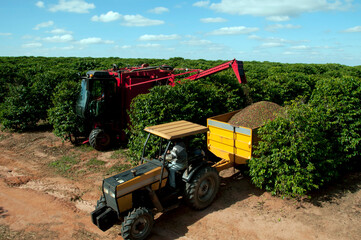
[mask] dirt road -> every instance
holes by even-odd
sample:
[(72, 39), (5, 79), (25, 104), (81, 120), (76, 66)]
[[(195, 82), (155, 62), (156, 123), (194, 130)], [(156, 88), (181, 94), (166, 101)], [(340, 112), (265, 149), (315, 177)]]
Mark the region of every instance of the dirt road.
[[(102, 179), (128, 166), (121, 150), (99, 153), (87, 147), (74, 147), (67, 143), (63, 143), (49, 131), (38, 132), (18, 134), (0, 133), (0, 239), (122, 239), (119, 235), (120, 227), (115, 227), (104, 233), (92, 224), (89, 214), (100, 195)], [(232, 168), (221, 173), (222, 181), (220, 191), (214, 203), (204, 211), (194, 211), (184, 206), (162, 215), (157, 214), (155, 226), (150, 239), (288, 239), (361, 239), (361, 173), (354, 173), (317, 193), (313, 193), (311, 199), (306, 198), (301, 201), (280, 199), (254, 187), (248, 179)]]

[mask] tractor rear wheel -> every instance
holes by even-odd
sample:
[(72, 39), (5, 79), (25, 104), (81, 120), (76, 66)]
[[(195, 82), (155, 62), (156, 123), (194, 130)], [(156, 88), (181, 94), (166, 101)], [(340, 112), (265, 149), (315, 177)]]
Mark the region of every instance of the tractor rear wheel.
[(218, 191), (220, 183), (219, 176), (217, 170), (214, 168), (208, 166), (199, 170), (192, 179), (189, 183), (186, 183), (185, 195), (185, 199), (188, 205), (196, 210), (200, 210), (205, 208), (209, 206), (213, 201)]
[(107, 149), (111, 146), (111, 136), (102, 129), (98, 128), (92, 130), (89, 136), (89, 144), (95, 149), (101, 151), (103, 151)]
[(149, 209), (142, 207), (135, 209), (131, 212), (125, 218), (121, 229), (122, 237), (126, 240), (130, 239), (131, 240), (142, 240), (148, 237), (148, 236), (151, 232), (154, 222), (154, 217), (152, 213)]

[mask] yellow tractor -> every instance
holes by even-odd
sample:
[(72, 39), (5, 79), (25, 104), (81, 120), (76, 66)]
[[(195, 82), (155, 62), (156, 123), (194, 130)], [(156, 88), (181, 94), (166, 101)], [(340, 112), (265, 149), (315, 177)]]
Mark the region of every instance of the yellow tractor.
[[(198, 210), (204, 209), (212, 203), (218, 191), (220, 182), (218, 172), (231, 167), (238, 167), (245, 164), (251, 158), (253, 145), (257, 143), (257, 130), (240, 126), (234, 126), (228, 123), (229, 119), (241, 110), (212, 117), (207, 119), (207, 127), (183, 120), (144, 128), (149, 133), (143, 148), (143, 152), (140, 165), (103, 180), (103, 194), (97, 205), (96, 209), (91, 214), (93, 223), (98, 226), (104, 232), (118, 222), (122, 222), (122, 235), (124, 239), (145, 239), (151, 232), (154, 221), (154, 214), (158, 212), (165, 212), (178, 206), (182, 199), (192, 208)], [(195, 134), (207, 133), (207, 148), (213, 157), (208, 157), (199, 149), (189, 149), (185, 143), (187, 151), (184, 168), (175, 172), (175, 188), (169, 180), (172, 172), (171, 165), (168, 161), (173, 144), (181, 140), (187, 143)], [(150, 159), (145, 158), (148, 141), (151, 135), (161, 138), (157, 155)]]
[[(173, 171), (174, 177), (173, 183), (169, 180), (172, 173), (171, 166), (173, 159), (171, 155), (176, 143), (179, 142), (187, 143), (194, 135), (208, 132), (208, 127), (182, 120), (174, 122), (148, 127), (144, 130), (149, 133), (147, 139), (143, 147), (143, 152), (140, 165), (103, 180), (102, 190), (103, 194), (97, 204), (96, 208), (91, 214), (92, 220), (95, 225), (102, 230), (105, 231), (118, 222), (122, 222), (121, 232), (124, 239), (145, 239), (150, 233), (152, 229), (154, 221), (154, 214), (158, 212), (165, 212), (178, 206), (183, 199), (191, 208), (199, 210), (203, 209), (210, 205), (213, 201), (218, 191), (220, 182), (217, 169), (213, 167), (214, 163), (208, 161), (204, 153), (201, 149), (192, 149), (186, 144), (183, 145), (186, 151), (183, 168), (177, 169)], [(146, 150), (151, 135), (160, 138), (157, 154), (151, 158), (146, 158)]]

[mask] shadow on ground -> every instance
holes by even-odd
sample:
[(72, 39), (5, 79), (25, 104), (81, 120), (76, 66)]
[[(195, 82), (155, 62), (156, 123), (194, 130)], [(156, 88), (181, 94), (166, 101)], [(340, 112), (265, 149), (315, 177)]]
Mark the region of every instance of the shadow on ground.
[(309, 202), (316, 206), (321, 207), (323, 203), (327, 202), (330, 203), (336, 202), (350, 193), (355, 193), (361, 189), (361, 171), (349, 173), (344, 175), (320, 189), (316, 191), (311, 192)]
[(205, 209), (200, 211), (194, 210), (183, 204), (176, 209), (161, 215), (156, 219), (153, 231), (149, 239), (155, 240), (176, 239), (186, 235), (188, 231), (188, 227), (192, 225), (198, 221), (211, 213), (225, 209), (238, 202), (246, 199), (251, 196), (261, 196), (265, 191), (256, 188), (250, 183), (250, 179), (244, 176), (239, 172), (237, 172), (228, 177), (221, 178), (221, 184), (220, 189), (216, 198), (212, 205)]

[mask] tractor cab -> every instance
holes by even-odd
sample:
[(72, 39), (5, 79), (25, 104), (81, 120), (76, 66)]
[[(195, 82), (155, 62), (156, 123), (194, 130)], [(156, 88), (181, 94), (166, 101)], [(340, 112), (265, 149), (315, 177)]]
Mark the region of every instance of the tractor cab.
[(148, 144), (149, 139), (152, 135), (158, 138), (159, 141), (158, 152), (154, 153), (156, 158), (166, 163), (170, 161), (169, 155), (171, 151), (172, 147), (174, 147), (176, 143), (180, 143), (184, 145), (184, 149), (186, 153), (186, 159), (185, 164), (189, 165), (193, 162), (195, 158), (199, 157), (200, 155), (204, 155), (199, 147), (193, 146), (189, 143), (194, 137), (195, 135), (207, 132), (208, 128), (204, 126), (186, 121), (182, 119), (181, 121), (177, 121), (158, 125), (144, 128), (146, 129), (143, 130), (149, 133), (143, 147), (143, 151), (142, 155), (141, 162), (148, 161), (148, 160), (145, 156), (145, 154)]
[[(191, 176), (188, 176), (189, 172), (185, 171), (192, 165), (196, 165), (205, 162), (205, 153), (199, 147), (192, 146), (191, 142), (195, 135), (207, 132), (208, 128), (204, 126), (186, 121), (183, 120), (147, 127), (143, 130), (149, 133), (143, 147), (141, 163), (149, 161), (145, 156), (148, 145), (149, 138), (153, 135), (153, 137), (157, 137), (158, 142), (157, 151), (153, 151), (153, 159), (158, 159), (161, 163), (163, 174), (165, 168), (168, 174), (168, 185), (173, 189), (179, 190), (184, 184), (185, 180)], [(161, 186), (163, 178), (160, 178), (159, 186)]]
[[(185, 201), (188, 205), (197, 210), (204, 209), (212, 203), (218, 191), (219, 185), (219, 179), (218, 172), (200, 151), (193, 151), (185, 146), (187, 153), (185, 161), (185, 167), (182, 169), (175, 169), (174, 174), (176, 184), (174, 188), (170, 186), (172, 170), (170, 166), (171, 162), (169, 156), (173, 150), (172, 146), (175, 142), (184, 141), (188, 138), (208, 131), (208, 127), (182, 120), (144, 128), (148, 135), (143, 147), (143, 152), (140, 165), (103, 180), (103, 193), (101, 198), (98, 202), (96, 209), (91, 213), (93, 223), (98, 226), (101, 230), (105, 231), (114, 225), (118, 221), (122, 222), (122, 235), (124, 239), (144, 239), (150, 234), (154, 221), (154, 214), (158, 212), (165, 212), (179, 206), (181, 201)], [(153, 152), (154, 157), (146, 157), (146, 151), (153, 148), (154, 144), (149, 139), (152, 137), (159, 138), (159, 149)]]

